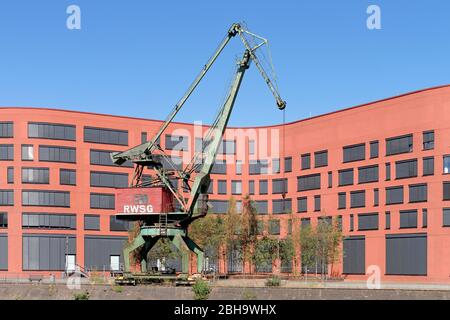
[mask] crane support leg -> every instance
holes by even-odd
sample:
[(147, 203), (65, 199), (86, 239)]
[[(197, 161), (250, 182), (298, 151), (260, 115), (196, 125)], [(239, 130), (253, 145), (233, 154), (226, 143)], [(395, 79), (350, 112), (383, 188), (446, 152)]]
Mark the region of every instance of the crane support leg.
[(140, 233), (133, 241), (130, 245), (126, 246), (123, 250), (124, 267), (124, 271), (126, 272), (130, 272), (130, 254), (137, 249), (145, 245), (145, 240)]
[(189, 252), (190, 250), (188, 246), (181, 235), (178, 234), (173, 237), (172, 242), (176, 248), (180, 251), (182, 258), (182, 272), (187, 274), (188, 272), (189, 274)]
[(200, 273), (201, 273), (203, 268), (204, 254), (200, 247), (191, 239), (188, 237), (183, 237), (184, 240), (187, 245), (192, 252), (196, 255), (197, 259), (197, 272)]
[(153, 247), (159, 239), (158, 237), (146, 237), (147, 239), (144, 238), (145, 241), (146, 239), (144, 246), (142, 247), (140, 255), (142, 259), (141, 260), (141, 272), (148, 272), (148, 254), (149, 252)]
[(147, 257), (148, 253), (151, 249), (156, 243), (159, 238), (157, 237), (149, 237), (147, 236), (144, 238), (141, 233), (133, 240), (133, 241), (130, 245), (126, 246), (123, 251), (124, 263), (124, 272), (130, 272), (130, 254), (134, 251), (141, 249), (140, 256), (142, 257), (141, 264), (141, 272), (147, 272)]

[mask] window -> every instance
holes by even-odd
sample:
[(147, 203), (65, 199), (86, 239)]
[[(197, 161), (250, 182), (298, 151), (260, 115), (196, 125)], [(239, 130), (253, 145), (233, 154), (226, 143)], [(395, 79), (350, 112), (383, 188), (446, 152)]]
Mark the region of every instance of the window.
[[(116, 152), (118, 151), (98, 150), (91, 149), (90, 152), (90, 164), (92, 165), (107, 166), (117, 166), (117, 165), (113, 163), (110, 155), (112, 152)], [(133, 163), (131, 161), (127, 161), (122, 164), (119, 166), (126, 167), (133, 167)]]
[(0, 122), (0, 138), (12, 138), (13, 136), (13, 122)]
[(450, 182), (443, 182), (443, 200), (450, 200)]
[[(236, 141), (232, 140), (222, 140), (219, 146), (218, 153), (221, 154), (227, 155), (228, 154), (235, 154), (236, 152)], [(187, 150), (188, 149), (184, 150), (187, 151)]]
[(266, 200), (258, 200), (254, 202), (255, 207), (258, 214), (262, 215), (264, 214), (268, 214), (268, 201)]
[(12, 190), (0, 190), (0, 206), (13, 206), (14, 204), (14, 191)]
[(314, 153), (315, 161), (315, 168), (327, 166), (328, 164), (328, 152), (326, 149), (325, 151), (321, 151), (317, 152)]
[(249, 152), (250, 155), (254, 155), (255, 153), (255, 141), (253, 140), (249, 140), (248, 144)]
[(251, 175), (268, 174), (268, 161), (266, 160), (249, 160), (249, 174)]
[(39, 123), (29, 122), (28, 125), (28, 137), (31, 138), (49, 139), (58, 140), (63, 140), (76, 141), (76, 127), (73, 125), (58, 124), (44, 123)]
[(379, 218), (378, 213), (371, 213), (367, 214), (359, 214), (358, 217), (358, 230), (360, 231), (373, 230), (378, 230), (379, 226)]
[(276, 179), (272, 180), (272, 194), (280, 194), (287, 193), (288, 191), (288, 182), (287, 178), (283, 178), (285, 179)]
[(0, 228), (7, 228), (8, 226), (8, 214), (4, 212), (2, 213), (0, 213)]
[(49, 184), (49, 168), (22, 168), (22, 183), (33, 184)]
[(148, 138), (147, 137), (147, 132), (141, 132), (141, 143), (146, 143)]
[(210, 200), (209, 203), (210, 203), (212, 207), (211, 211), (215, 214), (223, 214), (227, 213), (228, 207), (228, 201), (224, 200)]
[[(211, 174), (226, 174), (227, 170), (227, 165), (225, 160), (216, 160), (214, 163), (213, 168), (212, 166)], [(181, 169), (181, 166), (180, 167)]]
[(84, 215), (84, 230), (100, 231), (100, 216), (98, 215)]
[(60, 191), (52, 191), (30, 190), (22, 190), (22, 206), (32, 206), (55, 207), (70, 207), (70, 192)]
[(269, 234), (274, 235), (279, 235), (280, 233), (280, 220), (269, 220)]
[(344, 163), (348, 162), (364, 160), (365, 158), (365, 144), (356, 144), (358, 145), (347, 146), (343, 148), (343, 161)]
[(400, 161), (396, 162), (396, 179), (408, 178), (413, 177), (417, 177), (417, 159), (414, 159), (410, 160)]
[(314, 195), (314, 211), (316, 211), (316, 212), (321, 210), (321, 197), (320, 195), (316, 195), (315, 197)]
[(428, 218), (427, 209), (422, 209), (422, 226), (423, 228), (427, 228), (427, 223), (428, 221), (427, 216)]
[(354, 231), (354, 215), (352, 214), (350, 214), (350, 222), (349, 231)]
[(366, 270), (365, 265), (365, 236), (354, 236), (352, 237), (346, 237), (343, 241), (343, 274), (365, 274)]
[(232, 180), (231, 183), (231, 190), (233, 195), (238, 195), (242, 194), (242, 181)]
[(400, 228), (417, 228), (417, 210), (406, 210), (404, 211), (400, 211)]
[(291, 199), (279, 199), (277, 200), (272, 200), (272, 213), (275, 214), (284, 214), (291, 213), (292, 209), (292, 203)]
[(261, 195), (268, 194), (268, 181), (266, 180), (260, 180), (259, 183), (259, 194)]
[(301, 169), (303, 170), (310, 169), (311, 165), (311, 155), (309, 154), (305, 154), (301, 156)]
[(227, 194), (227, 180), (218, 180), (218, 194)]
[(307, 212), (307, 197), (300, 197), (298, 198), (297, 199), (297, 212), (301, 213), (303, 212)]
[(427, 276), (427, 234), (397, 234), (395, 235), (386, 235), (386, 275), (400, 275)]
[(318, 217), (318, 222), (319, 226), (321, 224), (328, 225), (332, 225), (332, 217), (330, 216), (320, 216), (322, 217)]
[(353, 185), (354, 177), (354, 173), (353, 169), (347, 169), (345, 170), (341, 170), (338, 172), (339, 180), (339, 186)]
[(450, 227), (450, 208), (444, 208), (443, 211), (443, 227)]
[(76, 170), (66, 169), (60, 169), (60, 185), (76, 185)]
[(272, 159), (272, 174), (276, 174), (280, 173), (280, 159), (278, 158), (276, 159)]
[(39, 145), (39, 161), (53, 162), (76, 163), (76, 149), (69, 147), (47, 146)]
[(370, 158), (378, 158), (379, 154), (379, 142), (377, 141), (373, 141), (371, 142), (370, 143)]
[(391, 167), (390, 163), (386, 163), (385, 168), (386, 166), (386, 181), (392, 180), (391, 179)]
[(130, 223), (129, 221), (119, 220), (116, 216), (112, 215), (110, 217), (110, 231), (128, 231), (130, 227)]
[(126, 173), (99, 172), (93, 171), (92, 170), (90, 173), (90, 186), (93, 187), (117, 188), (124, 188), (128, 186), (128, 174)]
[(241, 160), (237, 160), (236, 163), (236, 175), (241, 175), (242, 173), (242, 162)]
[(0, 147), (0, 161), (5, 161), (14, 160), (14, 147), (12, 144), (10, 145), (1, 144)]
[(423, 158), (423, 175), (425, 176), (430, 175), (434, 175), (434, 157), (426, 157), (428, 158)]
[(365, 207), (365, 191), (363, 190), (361, 191), (352, 191), (350, 194), (350, 204), (351, 208), (354, 208)]
[(76, 230), (76, 214), (66, 214), (44, 213), (22, 213), (22, 227), (28, 229), (28, 228), (41, 229), (59, 229)]
[(332, 188), (332, 173), (330, 170), (328, 173), (328, 188)]
[(91, 193), (90, 196), (90, 208), (93, 209), (115, 209), (115, 195), (113, 194), (107, 194)]
[(392, 187), (386, 188), (386, 205), (401, 204), (403, 203), (403, 186), (398, 186), (396, 187)]
[(128, 131), (102, 128), (84, 127), (84, 142), (88, 142), (101, 144), (122, 145), (128, 145)]
[(410, 134), (408, 135), (402, 136), (386, 139), (386, 156), (404, 153), (408, 153), (413, 151), (413, 136), (414, 135)]
[(434, 149), (434, 131), (426, 131), (428, 132), (423, 132), (423, 150), (430, 150)]
[(14, 184), (14, 167), (8, 167), (7, 170), (7, 183), (10, 184)]
[(312, 174), (314, 175), (301, 176), (297, 177), (298, 192), (299, 191), (303, 191), (320, 189), (321, 185), (320, 178), (320, 174)]
[(446, 174), (450, 173), (450, 156), (448, 155), (447, 155), (443, 157), (443, 164), (444, 168), (443, 169), (443, 173)]
[(358, 183), (360, 184), (373, 182), (377, 182), (379, 179), (379, 174), (378, 165), (374, 165), (376, 166), (372, 166), (362, 167), (358, 168)]
[(345, 209), (346, 207), (346, 194), (345, 192), (343, 193), (339, 193), (338, 196), (338, 209)]
[(292, 170), (292, 157), (288, 157), (284, 158), (284, 172), (291, 172)]
[(379, 204), (379, 189), (377, 188), (375, 189), (374, 190), (374, 206), (378, 206)]
[(254, 195), (255, 193), (255, 184), (254, 180), (250, 180), (249, 183), (249, 195)]
[(409, 201), (410, 203), (419, 202), (423, 202), (427, 201), (427, 184), (417, 184), (413, 185), (409, 185)]
[(22, 266), (23, 270), (62, 271), (69, 267), (73, 267), (73, 257), (76, 252), (76, 240), (74, 235), (62, 234), (24, 234), (22, 237), (23, 250), (22, 251)]
[(33, 161), (34, 159), (34, 149), (32, 145), (22, 145), (21, 149), (22, 153), (22, 160), (25, 161)]
[(301, 227), (304, 228), (302, 227), (306, 227), (310, 226), (311, 222), (311, 219), (309, 218), (301, 218)]
[(385, 229), (388, 230), (391, 228), (391, 214), (390, 212), (386, 212), (385, 215)]
[(189, 138), (186, 136), (181, 136), (165, 134), (165, 149), (167, 150), (184, 151), (188, 151), (189, 147)]

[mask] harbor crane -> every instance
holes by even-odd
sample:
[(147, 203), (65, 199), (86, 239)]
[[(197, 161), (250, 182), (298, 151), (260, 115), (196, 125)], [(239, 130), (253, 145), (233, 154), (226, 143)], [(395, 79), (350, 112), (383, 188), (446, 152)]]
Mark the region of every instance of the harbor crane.
[[(189, 252), (193, 252), (197, 258), (197, 272), (202, 273), (204, 255), (202, 249), (188, 237), (188, 227), (194, 220), (204, 217), (210, 209), (207, 192), (210, 182), (210, 175), (241, 84), (246, 71), (253, 61), (275, 99), (279, 109), (284, 110), (287, 104), (281, 97), (274, 82), (269, 76), (256, 54), (257, 50), (263, 46), (269, 44), (267, 40), (247, 30), (240, 23), (234, 23), (229, 29), (225, 37), (183, 96), (174, 107), (156, 134), (151, 140), (125, 151), (111, 153), (112, 162), (120, 166), (126, 162), (133, 162), (135, 169), (129, 188), (117, 189), (116, 200), (117, 219), (137, 222), (139, 227), (139, 233), (124, 250), (124, 273), (130, 273), (130, 254), (134, 253), (139, 259), (142, 273), (148, 272), (147, 254), (160, 238), (167, 238), (182, 252), (182, 272), (188, 274)], [(203, 142), (202, 152), (196, 153), (190, 163), (183, 168), (175, 165), (159, 144), (160, 138), (232, 38), (237, 36), (240, 38), (244, 47), (244, 53), (238, 62), (236, 71), (230, 88), (223, 105), (220, 109), (215, 120), (206, 133)], [(191, 193), (187, 200), (175, 185), (174, 180), (180, 181), (185, 192)], [(143, 174), (145, 167), (154, 172), (150, 180), (144, 179)]]

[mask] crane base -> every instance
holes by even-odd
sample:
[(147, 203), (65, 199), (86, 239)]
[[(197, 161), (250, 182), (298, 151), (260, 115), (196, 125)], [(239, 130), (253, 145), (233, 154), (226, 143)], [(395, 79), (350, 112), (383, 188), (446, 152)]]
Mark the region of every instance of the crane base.
[(131, 244), (124, 248), (123, 252), (124, 260), (124, 272), (129, 273), (130, 271), (130, 254), (136, 250), (140, 250), (140, 256), (143, 257), (141, 261), (141, 272), (145, 273), (149, 271), (147, 268), (148, 264), (147, 257), (149, 252), (160, 238), (168, 238), (181, 253), (182, 257), (182, 273), (187, 274), (189, 273), (189, 253), (192, 252), (197, 256), (197, 273), (201, 273), (203, 268), (203, 262), (204, 254), (200, 247), (191, 239), (186, 234), (186, 230), (178, 228), (166, 228), (163, 235), (161, 228), (144, 226), (140, 230), (139, 235), (135, 238)]

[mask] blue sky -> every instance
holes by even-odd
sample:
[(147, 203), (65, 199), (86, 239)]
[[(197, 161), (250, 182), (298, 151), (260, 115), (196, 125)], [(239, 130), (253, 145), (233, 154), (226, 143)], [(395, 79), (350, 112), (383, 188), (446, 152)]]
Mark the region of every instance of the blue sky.
[[(105, 0), (39, 1), (11, 0), (0, 3), (0, 106), (28, 106), (58, 108), (159, 119), (163, 119), (182, 95), (220, 41), (231, 24), (236, 21), (245, 21), (250, 30), (269, 39), (281, 94), (288, 103), (285, 120), (292, 121), (428, 87), (450, 83), (450, 2), (442, 0), (412, 1), (400, 0), (390, 1), (372, 0), (258, 1), (250, 0), (241, 2), (194, 0), (189, 1)], [(236, 37), (225, 51), (177, 118), (178, 121), (212, 120), (224, 97), (234, 70), (235, 59), (242, 54), (242, 45)], [(282, 115), (254, 66), (246, 74), (230, 124), (238, 126), (274, 124), (282, 121)], [(371, 3), (381, 7), (382, 30), (368, 30), (366, 26), (367, 8)], [(67, 30), (66, 25), (66, 9), (71, 3), (81, 7), (81, 30)]]

